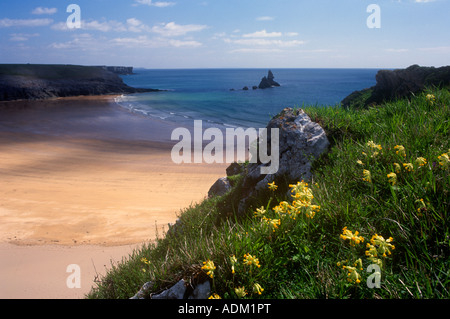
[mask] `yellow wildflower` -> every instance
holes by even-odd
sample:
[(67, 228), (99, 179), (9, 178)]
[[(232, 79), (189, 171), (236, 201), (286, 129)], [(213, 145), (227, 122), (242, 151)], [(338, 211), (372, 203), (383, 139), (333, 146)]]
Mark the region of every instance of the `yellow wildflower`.
[(427, 164), (427, 160), (426, 159), (422, 157), (419, 157), (415, 160), (415, 164), (418, 166), (425, 166)]
[(346, 228), (348, 227), (344, 227), (343, 229), (343, 233), (340, 236), (341, 239), (350, 241), (350, 245), (354, 246), (362, 242), (364, 242), (364, 238), (362, 236), (358, 236), (359, 232), (357, 231), (353, 234), (354, 233)]
[(253, 287), (253, 292), (259, 294), (257, 295), (261, 295), (264, 290), (261, 286), (260, 284), (256, 283), (255, 283)]
[(236, 295), (240, 298), (244, 298), (247, 294), (246, 290), (245, 292), (245, 287), (237, 287), (239, 288), (235, 288), (235, 291)]
[[(369, 251), (366, 251), (366, 255), (372, 257), (377, 257), (378, 255), (379, 254), (386, 258), (386, 252), (389, 256), (391, 254), (391, 250), (395, 250), (395, 246), (390, 243), (393, 242), (393, 238), (391, 237), (385, 241), (384, 237), (377, 235), (379, 234), (374, 234), (376, 235), (373, 235), (371, 241), (370, 239), (371, 245), (369, 246), (368, 244)], [(374, 248), (375, 248), (377, 253), (374, 253)]]
[(268, 183), (269, 188), (272, 192), (273, 191), (277, 190), (278, 186), (274, 183), (276, 182), (271, 182), (273, 183)]
[(401, 174), (401, 168), (400, 164), (396, 163), (392, 164), (394, 165), (395, 173), (399, 174), (400, 172)]
[(277, 228), (278, 230), (278, 227), (281, 223), (280, 219), (267, 219), (267, 221), (270, 227), (271, 227), (273, 231), (274, 233)]
[(387, 175), (389, 183), (392, 183), (390, 184), (394, 186), (395, 184), (396, 186), (397, 180), (397, 176), (396, 174), (392, 172), (393, 173), (391, 173)]
[(355, 267), (345, 266), (344, 266), (348, 271), (348, 281), (351, 282), (358, 284), (361, 282), (361, 277), (359, 273), (357, 271)]
[(254, 212), (255, 216), (257, 217), (261, 217), (261, 218), (265, 215), (266, 211), (264, 207), (262, 205), (262, 207), (256, 210), (256, 212)]
[(259, 268), (261, 267), (259, 261), (259, 259), (249, 254), (245, 254), (244, 257), (244, 264), (249, 266), (254, 265)]
[(406, 152), (404, 146), (400, 145), (397, 145), (393, 148), (397, 150), (396, 153), (397, 154), (403, 157), (406, 157)]
[(223, 299), (217, 294), (215, 293), (211, 295), (208, 299)]
[(363, 170), (363, 180), (369, 183), (373, 182), (372, 181), (371, 176), (371, 172), (368, 170)]
[(305, 213), (308, 218), (313, 219), (316, 213), (320, 211), (320, 206), (318, 205), (311, 205), (306, 208), (306, 212)]
[(412, 163), (404, 163), (403, 166), (405, 169), (405, 170), (409, 172), (414, 171), (414, 167)]
[(362, 165), (360, 166), (364, 166), (364, 164), (361, 160), (357, 160), (357, 164)]
[(373, 142), (374, 141), (369, 141), (366, 145), (370, 147), (371, 148), (375, 149), (382, 150), (382, 149), (381, 145), (378, 145)]
[(234, 256), (236, 255), (234, 255), (230, 257), (230, 261), (232, 265), (232, 274), (235, 274), (235, 269), (234, 267), (237, 262), (238, 262), (236, 257)]
[(141, 258), (141, 262), (145, 263), (145, 264), (149, 265), (151, 263), (146, 259), (148, 258)]
[(215, 277), (214, 276), (214, 271), (216, 268), (213, 261), (207, 260), (209, 261), (203, 262), (204, 265), (201, 269), (206, 271), (206, 274), (211, 278)]
[(431, 104), (435, 104), (434, 103), (436, 99), (436, 97), (432, 94), (427, 94), (426, 97), (427, 101), (431, 103)]
[(448, 169), (450, 165), (450, 156), (449, 158), (450, 150), (449, 153), (445, 153), (439, 156), (438, 158), (440, 162), (439, 161), (439, 165), (443, 168), (441, 169)]
[(354, 264), (355, 267), (359, 267), (357, 268), (362, 271), (363, 269), (362, 261), (360, 257), (359, 259), (356, 260)]

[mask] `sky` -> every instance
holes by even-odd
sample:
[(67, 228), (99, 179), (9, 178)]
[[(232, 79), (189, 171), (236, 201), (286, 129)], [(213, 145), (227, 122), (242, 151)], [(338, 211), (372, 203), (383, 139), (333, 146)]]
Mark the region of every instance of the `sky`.
[(0, 0), (0, 63), (23, 63), (133, 66), (153, 69), (180, 68), (403, 68), (413, 64), (438, 67), (450, 64), (450, 0), (212, 0), (24, 0), (14, 1)]

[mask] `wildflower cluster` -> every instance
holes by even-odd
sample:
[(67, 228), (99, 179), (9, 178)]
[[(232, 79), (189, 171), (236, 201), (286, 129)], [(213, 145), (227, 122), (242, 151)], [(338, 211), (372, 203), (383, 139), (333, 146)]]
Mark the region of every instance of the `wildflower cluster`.
[(358, 244), (364, 241), (364, 239), (362, 236), (358, 236), (359, 232), (357, 230), (353, 235), (353, 232), (347, 229), (347, 227), (346, 226), (343, 230), (343, 234), (340, 235), (340, 238), (344, 240), (349, 240), (351, 245), (353, 246)]
[[(402, 145), (396, 145), (393, 149), (394, 153), (385, 152), (384, 157), (392, 168), (392, 170), (385, 173), (387, 178), (387, 182), (392, 186), (398, 185), (400, 181), (400, 174), (404, 173), (413, 173), (419, 171), (428, 165), (428, 160), (424, 157), (421, 156), (409, 161), (407, 160), (407, 149)], [(361, 153), (367, 158), (366, 162), (359, 159), (355, 162), (360, 166), (363, 167), (361, 179), (365, 182), (371, 184), (377, 179), (369, 164), (371, 163), (376, 165), (376, 159), (375, 164), (373, 158), (379, 155), (383, 147), (370, 140), (366, 145), (369, 149), (374, 151), (370, 158), (365, 151)], [(443, 170), (447, 170), (450, 166), (450, 149), (448, 153), (444, 153), (438, 157), (439, 165)]]
[[(357, 246), (365, 241), (364, 237), (359, 235), (358, 231), (353, 232), (346, 227), (344, 227), (343, 232), (339, 237), (345, 241), (348, 240), (352, 248), (351, 252), (353, 263), (349, 265), (349, 259), (337, 262), (337, 265), (343, 269), (348, 271), (347, 278), (348, 282), (355, 284), (359, 284), (362, 278), (359, 272), (363, 270), (363, 261), (358, 255)], [(383, 260), (379, 257), (386, 258), (396, 247), (392, 244), (393, 240), (392, 236), (386, 240), (381, 236), (375, 233), (372, 237), (366, 247), (365, 255), (368, 261), (381, 267), (383, 266)]]
[[(267, 226), (273, 233), (280, 227), (285, 217), (294, 220), (303, 213), (306, 218), (313, 219), (316, 213), (320, 211), (320, 206), (312, 203), (314, 198), (312, 190), (306, 182), (302, 181), (295, 184), (288, 185), (291, 189), (292, 202), (285, 201), (281, 201), (271, 210), (264, 207), (257, 208), (254, 212), (254, 217), (261, 220), (262, 225)], [(268, 188), (273, 191), (279, 187), (273, 182), (268, 184)]]
[(203, 265), (201, 269), (205, 271), (206, 273), (210, 278), (214, 278), (214, 272), (216, 268), (214, 262), (209, 260), (205, 262), (203, 262)]
[[(246, 253), (243, 257), (241, 263), (235, 255), (230, 256), (229, 260), (231, 267), (231, 272), (233, 276), (232, 290), (238, 298), (244, 298), (249, 294), (243, 282), (247, 283), (252, 289), (250, 294), (254, 294), (261, 295), (264, 291), (263, 287), (257, 282), (258, 275), (255, 271), (262, 267), (259, 260), (256, 256)], [(212, 279), (214, 279), (214, 272), (216, 267), (213, 261), (209, 260), (204, 262), (201, 269)], [(222, 299), (217, 293), (213, 293), (208, 299)], [(238, 284), (235, 284), (237, 280)]]
[(381, 235), (376, 234), (371, 237), (370, 243), (367, 243), (367, 249), (368, 249), (365, 253), (369, 260), (378, 265), (382, 267), (382, 260), (378, 258), (381, 257), (385, 258), (389, 255), (391, 255), (391, 250), (395, 250), (395, 246), (391, 243), (393, 242), (393, 238), (391, 237), (386, 240)]
[(431, 94), (427, 94), (426, 97), (427, 101), (432, 105), (436, 102), (436, 98), (435, 95)]

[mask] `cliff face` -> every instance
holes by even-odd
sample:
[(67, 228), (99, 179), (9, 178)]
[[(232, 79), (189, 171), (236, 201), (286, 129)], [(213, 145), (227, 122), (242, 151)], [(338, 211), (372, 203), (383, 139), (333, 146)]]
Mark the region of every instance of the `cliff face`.
[(401, 98), (405, 98), (422, 91), (427, 87), (435, 86), (441, 88), (446, 87), (450, 87), (450, 66), (437, 68), (431, 67), (422, 67), (417, 65), (413, 65), (405, 69), (400, 69), (391, 71), (387, 70), (382, 70), (377, 73), (376, 78), (377, 83), (374, 87), (363, 90), (354, 92), (342, 101), (343, 107), (366, 107), (372, 104), (378, 104)]
[(123, 94), (156, 91), (149, 89), (137, 89), (126, 85), (118, 75), (101, 67), (76, 66), (70, 65), (0, 65), (0, 101), (27, 100), (48, 99), (46, 98), (77, 96), (116, 94)]

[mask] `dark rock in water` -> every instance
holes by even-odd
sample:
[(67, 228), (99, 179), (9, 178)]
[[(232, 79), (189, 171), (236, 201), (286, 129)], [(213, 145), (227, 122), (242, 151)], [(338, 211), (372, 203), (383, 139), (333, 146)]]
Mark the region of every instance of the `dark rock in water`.
[(274, 80), (275, 77), (274, 76), (271, 70), (269, 70), (268, 75), (268, 76), (263, 77), (258, 87), (261, 89), (263, 89), (275, 87), (279, 87), (281, 85), (275, 81)]
[(353, 92), (341, 102), (344, 107), (354, 107), (359, 108), (391, 101), (400, 98), (407, 98), (414, 94), (421, 93), (426, 87), (436, 87), (441, 88), (446, 87), (450, 87), (450, 66), (437, 68), (433, 67), (422, 67), (418, 65), (413, 65), (405, 69), (389, 70), (380, 70), (376, 76), (376, 85), (370, 88), (360, 91)]
[(253, 90), (257, 90), (258, 88), (258, 86), (253, 86), (252, 88)]
[(249, 89), (246, 85), (243, 89), (244, 91), (248, 91)]

